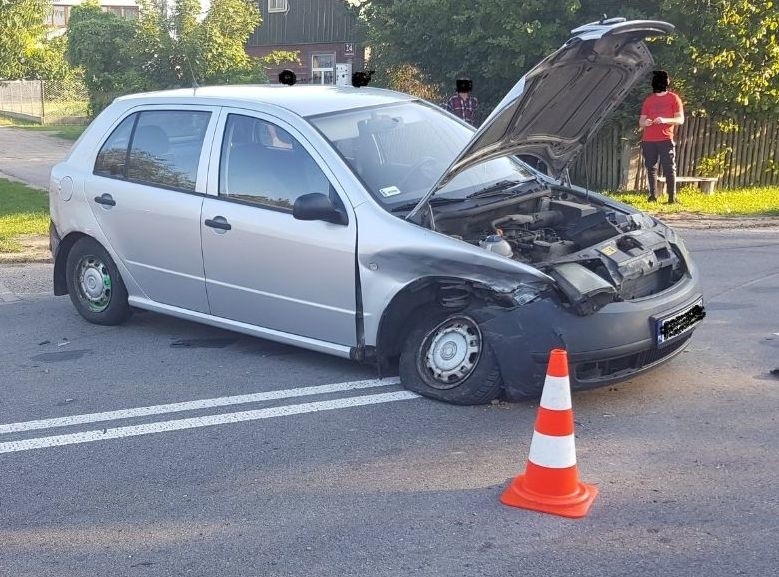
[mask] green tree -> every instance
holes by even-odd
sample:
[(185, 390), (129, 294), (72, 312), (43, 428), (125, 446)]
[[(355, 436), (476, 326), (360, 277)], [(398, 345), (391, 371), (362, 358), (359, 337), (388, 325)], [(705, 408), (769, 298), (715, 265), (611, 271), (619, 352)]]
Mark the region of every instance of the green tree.
[(27, 78), (40, 75), (42, 64), (46, 62), (48, 56), (45, 44), (46, 27), (45, 22), (46, 16), (51, 7), (51, 0), (0, 0), (0, 78), (5, 80)]
[[(170, 6), (162, 0), (140, 0), (140, 17), (135, 22), (101, 11), (95, 0), (91, 0), (73, 9), (68, 33), (70, 44), (69, 56), (71, 63), (84, 68), (94, 114), (101, 109), (117, 95), (140, 90), (155, 90), (204, 84), (262, 82), (268, 81), (261, 60), (248, 56), (244, 47), (250, 35), (261, 22), (257, 4), (248, 0), (212, 0), (208, 13), (201, 19), (199, 0), (178, 0)], [(296, 53), (278, 52), (271, 55), (269, 60), (275, 63), (297, 59)]]
[(247, 82), (265, 82), (267, 78), (258, 61), (250, 57), (244, 50), (245, 42), (261, 21), (260, 14), (256, 4), (247, 0), (213, 0), (205, 18), (200, 20), (200, 0), (176, 0), (169, 15), (164, 3), (154, 0), (142, 0), (140, 17), (137, 24), (136, 50), (150, 89), (208, 83)]
[[(684, 97), (688, 108), (705, 110), (711, 113), (775, 115), (779, 109), (779, 11), (775, 0), (525, 0), (521, 3), (508, 0), (349, 0), (359, 12), (371, 53), (371, 67), (377, 68), (377, 80), (389, 86), (397, 86), (387, 71), (417, 70), (445, 94), (452, 91), (455, 78), (460, 74), (468, 74), (474, 81), (475, 91), (486, 108), (494, 106), (520, 76), (570, 37), (570, 30), (584, 23), (600, 19), (604, 15), (667, 20), (677, 25), (677, 33), (670, 38), (650, 41), (658, 67), (669, 69), (675, 87)], [(623, 110), (634, 111), (640, 98), (649, 90), (648, 77), (646, 84), (638, 86)]]
[(84, 71), (84, 82), (90, 95), (90, 107), (93, 114), (98, 112), (103, 108), (116, 96), (140, 87), (143, 81), (132, 49), (135, 37), (135, 27), (133, 22), (109, 12), (102, 11), (96, 0), (90, 0), (72, 9), (68, 31), (68, 59), (72, 66), (81, 67)]
[[(212, 0), (211, 7), (203, 22), (202, 73), (203, 81), (209, 83), (242, 82), (267, 82), (267, 76), (259, 61), (246, 53), (245, 45), (250, 36), (262, 22), (260, 13), (256, 2), (248, 2), (244, 0)], [(288, 54), (279, 56), (286, 60), (290, 58)]]
[(775, 118), (779, 111), (779, 4), (774, 0), (666, 0), (663, 4), (663, 15), (677, 26), (677, 34), (665, 53), (680, 67), (676, 75), (683, 77), (687, 99), (715, 116), (728, 116), (740, 113)]

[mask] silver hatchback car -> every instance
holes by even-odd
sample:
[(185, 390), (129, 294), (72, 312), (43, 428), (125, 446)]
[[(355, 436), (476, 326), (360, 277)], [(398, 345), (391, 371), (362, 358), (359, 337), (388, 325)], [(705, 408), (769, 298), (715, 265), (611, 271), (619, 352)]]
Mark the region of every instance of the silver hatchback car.
[[(408, 95), (379, 89), (305, 86), (232, 86), (169, 91), (121, 97), (97, 117), (50, 177), (51, 245), (55, 259), (54, 293), (69, 294), (80, 315), (100, 325), (127, 321), (133, 306), (343, 357), (376, 363), (382, 372), (397, 364), (403, 386), (430, 397), (461, 404), (485, 403), (500, 395), (513, 399), (539, 395), (550, 348), (568, 349), (574, 388), (589, 388), (625, 379), (679, 354), (704, 312), (696, 269), (675, 231), (643, 213), (567, 183), (566, 167), (607, 115), (653, 64), (644, 37), (669, 33), (674, 27), (664, 22), (609, 20), (578, 27), (569, 41), (520, 80), (478, 131), (433, 105)], [(544, 162), (543, 174), (519, 160), (526, 154)]]

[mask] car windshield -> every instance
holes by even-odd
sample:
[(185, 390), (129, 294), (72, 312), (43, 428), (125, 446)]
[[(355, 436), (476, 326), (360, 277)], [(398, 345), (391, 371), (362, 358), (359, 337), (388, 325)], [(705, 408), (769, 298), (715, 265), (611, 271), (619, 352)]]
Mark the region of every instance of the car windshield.
[[(418, 100), (374, 108), (339, 112), (313, 117), (309, 120), (343, 156), (353, 171), (359, 176), (373, 196), (388, 209), (417, 201), (431, 188), (473, 136), (474, 130), (433, 107)], [(465, 198), (481, 190), (502, 182), (518, 183), (534, 179), (534, 174), (526, 165), (511, 156), (488, 161), (464, 171), (436, 193), (436, 197), (452, 199)]]

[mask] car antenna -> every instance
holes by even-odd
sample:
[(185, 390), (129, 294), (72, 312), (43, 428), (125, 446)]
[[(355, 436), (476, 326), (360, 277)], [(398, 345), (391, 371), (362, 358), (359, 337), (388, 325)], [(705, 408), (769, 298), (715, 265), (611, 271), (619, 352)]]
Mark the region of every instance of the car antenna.
[(196, 90), (200, 87), (197, 81), (189, 58), (186, 58), (188, 66), (192, 79), (193, 97), (196, 93)]

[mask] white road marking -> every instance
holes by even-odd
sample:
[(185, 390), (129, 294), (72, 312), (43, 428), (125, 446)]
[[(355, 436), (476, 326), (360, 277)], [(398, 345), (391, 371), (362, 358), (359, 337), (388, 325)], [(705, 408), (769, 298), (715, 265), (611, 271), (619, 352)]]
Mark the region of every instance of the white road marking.
[(90, 431), (0, 443), (0, 454), (105, 440), (225, 424), (307, 413), (326, 410), (330, 410), (420, 398), (416, 394), (406, 391), (361, 396), (246, 411), (183, 419)]
[(59, 427), (161, 414), (273, 400), (373, 388), (400, 384), (398, 378), (386, 378), (340, 383), (272, 391), (234, 396), (198, 400), (143, 407), (38, 420), (0, 425), (0, 434), (28, 431), (32, 430)]

